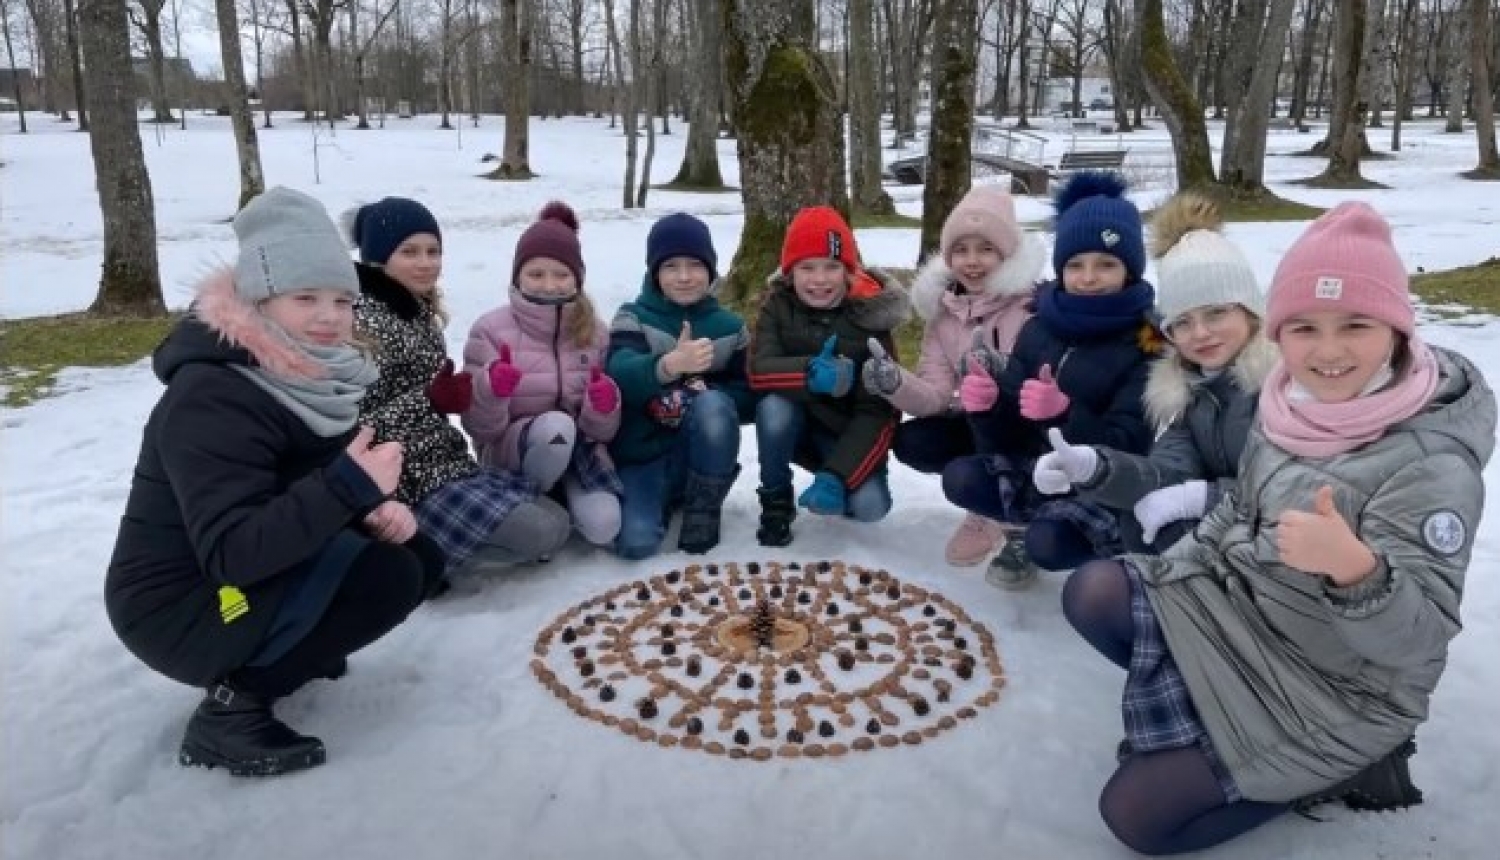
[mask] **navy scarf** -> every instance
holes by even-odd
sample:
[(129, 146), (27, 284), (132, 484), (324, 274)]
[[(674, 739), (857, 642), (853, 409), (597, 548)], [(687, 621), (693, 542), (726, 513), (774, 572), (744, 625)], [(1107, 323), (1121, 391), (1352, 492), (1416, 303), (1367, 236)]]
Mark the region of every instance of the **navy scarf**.
[(1147, 281), (1139, 280), (1116, 293), (1103, 295), (1085, 296), (1067, 293), (1058, 280), (1038, 288), (1036, 300), (1036, 313), (1050, 329), (1068, 340), (1096, 338), (1132, 329), (1148, 319), (1148, 312), (1154, 304), (1154, 289)]

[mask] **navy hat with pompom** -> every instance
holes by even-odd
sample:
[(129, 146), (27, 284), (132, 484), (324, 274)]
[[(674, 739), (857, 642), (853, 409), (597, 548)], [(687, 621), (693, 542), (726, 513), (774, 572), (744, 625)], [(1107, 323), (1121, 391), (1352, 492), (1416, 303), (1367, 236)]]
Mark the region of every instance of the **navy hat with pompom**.
[(1055, 198), (1056, 218), (1056, 239), (1053, 252), (1053, 266), (1060, 279), (1067, 262), (1076, 255), (1089, 252), (1107, 253), (1121, 259), (1128, 273), (1127, 284), (1142, 279), (1146, 263), (1146, 253), (1142, 233), (1142, 219), (1135, 205), (1125, 198), (1126, 182), (1116, 173), (1084, 171), (1076, 174), (1059, 190)]
[(371, 264), (384, 265), (400, 245), (413, 235), (424, 233), (431, 234), (441, 243), (441, 233), (436, 219), (424, 205), (408, 198), (386, 197), (376, 202), (362, 206), (345, 215), (345, 226), (350, 244), (358, 249), (361, 261)]

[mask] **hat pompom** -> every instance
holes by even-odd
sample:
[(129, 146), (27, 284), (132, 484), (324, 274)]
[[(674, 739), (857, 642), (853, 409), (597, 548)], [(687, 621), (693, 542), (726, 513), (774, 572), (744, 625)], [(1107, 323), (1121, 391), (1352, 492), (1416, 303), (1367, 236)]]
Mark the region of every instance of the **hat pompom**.
[(345, 242), (350, 249), (358, 249), (360, 245), (360, 231), (365, 212), (366, 206), (355, 206), (343, 211), (339, 216), (337, 220), (339, 231)]
[(1125, 181), (1119, 174), (1103, 171), (1082, 171), (1074, 175), (1058, 192), (1054, 199), (1055, 212), (1060, 216), (1080, 201), (1097, 196), (1124, 199), (1127, 188)]
[(1159, 208), (1152, 218), (1151, 226), (1152, 234), (1150, 250), (1152, 258), (1160, 258), (1169, 252), (1187, 233), (1197, 230), (1219, 231), (1224, 222), (1218, 205), (1212, 198), (1193, 192), (1184, 192), (1176, 195)]
[(551, 201), (544, 206), (538, 215), (538, 221), (554, 220), (563, 224), (576, 235), (579, 231), (579, 222), (573, 209), (567, 204), (561, 201)]

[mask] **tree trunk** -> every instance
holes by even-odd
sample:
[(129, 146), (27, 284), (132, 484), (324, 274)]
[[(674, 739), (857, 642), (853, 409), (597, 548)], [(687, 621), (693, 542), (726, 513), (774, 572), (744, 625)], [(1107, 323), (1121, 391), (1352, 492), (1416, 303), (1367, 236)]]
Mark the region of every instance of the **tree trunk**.
[(3, 12), (0, 16), (0, 27), (3, 27), (3, 35), (9, 64), (13, 72), (11, 76), (13, 88), (13, 97), (16, 103), (19, 122), (19, 132), (23, 134), (28, 133), (26, 117), (26, 107), (21, 84), (21, 77), (17, 70), (13, 46), (9, 25), (8, 8), (4, 8)]
[[(618, 96), (621, 126), (626, 142), (625, 154), (626, 160), (622, 198), (622, 207), (626, 209), (635, 208), (635, 178), (637, 159), (638, 115), (636, 81), (638, 77), (627, 82), (624, 75), (624, 49), (619, 37), (615, 21), (613, 0), (605, 0), (607, 37), (614, 60), (615, 83)], [(629, 22), (629, 39), (631, 46), (631, 62), (633, 71), (639, 70), (638, 21), (635, 4), (638, 0), (630, 0), (632, 7)]]
[(502, 162), (490, 175), (491, 179), (522, 180), (534, 178), (529, 163), (529, 81), (532, 69), (530, 32), (527, 20), (530, 16), (521, 7), (527, 0), (501, 0), (501, 46), (504, 70), (502, 92), (505, 109), (505, 127)]
[(977, 67), (976, 46), (976, 5), (974, 0), (937, 0), (932, 45), (932, 82), (933, 104), (924, 182), (921, 240), (919, 248), (918, 265), (924, 262), (929, 253), (937, 249), (943, 223), (971, 186), (975, 72)]
[(1468, 72), (1472, 63), (1472, 44), (1467, 44), (1469, 35), (1464, 24), (1464, 16), (1455, 12), (1448, 33), (1445, 54), (1448, 62), (1447, 89), (1448, 94), (1445, 133), (1462, 133)]
[(235, 0), (215, 0), (215, 5), (225, 80), (229, 93), (229, 108), (239, 166), (240, 190), (237, 209), (242, 208), (253, 198), (264, 191), (264, 179), (253, 115), (249, 103), (244, 73), (240, 39), (238, 12)]
[(1312, 81), (1312, 70), (1314, 50), (1316, 46), (1316, 36), (1326, 0), (1304, 0), (1304, 16), (1297, 57), (1294, 69), (1294, 81), (1290, 115), (1293, 122), (1299, 129), (1303, 127), (1307, 113), (1307, 104)]
[(284, 0), (287, 11), (295, 67), (303, 92), (303, 120), (310, 123), (314, 121), (317, 102), (316, 75), (302, 28), (301, 0)]
[(1176, 64), (1166, 32), (1162, 8), (1164, 0), (1141, 0), (1139, 7), (1142, 57), (1141, 64), (1143, 83), (1168, 128), (1176, 158), (1177, 185), (1180, 190), (1215, 184), (1214, 168), (1203, 109)]
[(1339, 188), (1366, 187), (1370, 185), (1361, 175), (1359, 165), (1365, 144), (1363, 133), (1366, 105), (1358, 99), (1360, 70), (1365, 60), (1364, 39), (1366, 28), (1367, 0), (1337, 0), (1334, 43), (1335, 83), (1334, 105), (1330, 117), (1330, 127), (1338, 126), (1339, 136), (1330, 138), (1329, 163), (1324, 172), (1310, 181), (1313, 185)]
[(848, 212), (838, 98), (832, 77), (815, 51), (811, 0), (723, 0), (725, 63), (731, 117), (738, 134), (737, 145), (745, 219), (740, 242), (720, 296), (742, 309), (758, 294), (765, 275), (776, 269), (782, 237), (794, 214), (805, 206), (830, 205)]
[(1492, 18), (1489, 0), (1468, 0), (1468, 22), (1470, 30), (1472, 85), (1474, 116), (1477, 133), (1478, 161), (1476, 169), (1464, 175), (1476, 179), (1500, 180), (1500, 154), (1497, 150), (1495, 123), (1493, 85), (1491, 79), (1492, 48), (1491, 39)]
[(1396, 86), (1391, 141), (1392, 152), (1401, 151), (1401, 134), (1403, 121), (1408, 117), (1417, 61), (1416, 29), (1419, 0), (1403, 0), (1400, 8), (1399, 39), (1394, 75)]
[(573, 73), (575, 78), (573, 89), (573, 108), (576, 115), (584, 115), (586, 111), (584, 96), (585, 78), (584, 55), (584, 21), (585, 5), (583, 0), (569, 0), (567, 21)]
[(154, 113), (153, 122), (172, 123), (176, 120), (171, 110), (167, 92), (164, 50), (161, 27), (161, 17), (165, 0), (138, 0), (142, 12), (141, 29), (146, 41), (151, 97)]
[(157, 240), (151, 184), (142, 149), (136, 115), (127, 6), (118, 0), (79, 0), (80, 37), (89, 89), (93, 96), (90, 141), (103, 226), (104, 251), (99, 294), (89, 311), (102, 314), (152, 316), (164, 314), (157, 257)]
[(873, 31), (874, 6), (872, 0), (848, 0), (848, 43), (849, 66), (844, 79), (848, 94), (851, 161), (851, 204), (853, 211), (881, 215), (894, 214), (893, 202), (882, 186), (882, 163), (881, 155), (878, 80), (874, 72), (874, 56), (876, 48)]
[(449, 130), (453, 128), (450, 115), (453, 109), (451, 79), (452, 75), (453, 29), (453, 0), (442, 0), (438, 11), (441, 16), (440, 29), (438, 90), (441, 130)]
[[(637, 68), (641, 70), (642, 104), (646, 106), (644, 113), (644, 125), (647, 139), (640, 179), (637, 185), (636, 208), (645, 208), (647, 200), (656, 143), (656, 130), (652, 118), (651, 106), (657, 103), (660, 97), (659, 89), (660, 83), (659, 69), (661, 64), (661, 43), (666, 39), (665, 12), (668, 0), (654, 0), (653, 17), (653, 33), (650, 58), (644, 67), (640, 66), (639, 42), (637, 38)], [(637, 9), (647, 0), (634, 0), (633, 9)], [(663, 108), (661, 116), (665, 119), (666, 112)]]
[(722, 95), (720, 84), (722, 56), (722, 19), (718, 9), (718, 0), (687, 0), (690, 13), (692, 46), (688, 59), (690, 83), (689, 102), (689, 130), (682, 163), (672, 185), (715, 190), (724, 187), (718, 159), (717, 146), (719, 119), (719, 105)]
[(1129, 59), (1127, 48), (1128, 34), (1125, 28), (1118, 0), (1106, 0), (1104, 8), (1104, 35), (1102, 44), (1105, 55), (1112, 92), (1116, 127), (1118, 131), (1127, 132), (1132, 130), (1125, 99), (1125, 66)]
[(1274, 100), (1279, 62), (1293, 13), (1294, 0), (1271, 0), (1268, 14), (1263, 23), (1257, 19), (1253, 27), (1236, 29), (1235, 42), (1247, 44), (1246, 52), (1235, 60), (1249, 63), (1249, 67), (1240, 66), (1232, 72), (1245, 83), (1240, 87), (1237, 103), (1231, 101), (1229, 124), (1226, 128), (1220, 172), (1220, 182), (1242, 195), (1259, 195), (1267, 192), (1264, 183), (1264, 165), (1269, 116), (1267, 105)]
[(78, 25), (74, 0), (64, 0), (64, 12), (66, 19), (66, 35), (73, 81), (79, 131), (88, 131), (89, 127), (88, 119), (87, 92), (82, 70), (81, 53), (78, 36)]

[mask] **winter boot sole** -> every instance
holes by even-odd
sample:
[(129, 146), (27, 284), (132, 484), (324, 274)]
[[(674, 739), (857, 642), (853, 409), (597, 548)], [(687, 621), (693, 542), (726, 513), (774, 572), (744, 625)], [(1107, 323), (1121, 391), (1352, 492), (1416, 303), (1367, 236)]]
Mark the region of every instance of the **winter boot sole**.
[(179, 752), (179, 764), (186, 767), (224, 768), (234, 777), (264, 777), (281, 775), (320, 766), (326, 762), (326, 748), (321, 744), (302, 752), (253, 760), (231, 760), (198, 745), (184, 742)]
[(1423, 792), (1411, 782), (1408, 761), (1416, 752), (1415, 740), (1407, 740), (1384, 758), (1344, 782), (1294, 803), (1294, 809), (1308, 818), (1311, 809), (1324, 803), (1340, 801), (1352, 811), (1390, 811), (1408, 808), (1423, 803)]

